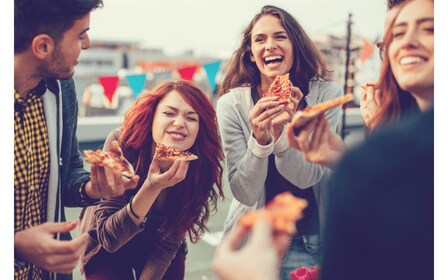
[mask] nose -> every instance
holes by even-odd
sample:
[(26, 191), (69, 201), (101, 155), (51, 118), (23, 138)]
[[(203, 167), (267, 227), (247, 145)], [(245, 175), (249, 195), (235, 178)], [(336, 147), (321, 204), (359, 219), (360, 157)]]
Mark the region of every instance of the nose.
[(90, 48), (90, 39), (88, 35), (89, 34), (85, 34), (85, 38), (83, 39), (82, 44), (81, 46), (83, 50)]
[(181, 128), (185, 126), (185, 122), (184, 117), (180, 114), (178, 114), (176, 118), (175, 118), (173, 122), (173, 126), (175, 126), (177, 128)]
[(277, 47), (277, 45), (275, 41), (271, 39), (270, 38), (267, 42), (266, 46), (266, 50), (268, 51), (272, 51), (276, 49)]
[(408, 30), (404, 36), (402, 42), (402, 47), (405, 48), (415, 48), (418, 44), (419, 40), (418, 31), (414, 29), (410, 30)]

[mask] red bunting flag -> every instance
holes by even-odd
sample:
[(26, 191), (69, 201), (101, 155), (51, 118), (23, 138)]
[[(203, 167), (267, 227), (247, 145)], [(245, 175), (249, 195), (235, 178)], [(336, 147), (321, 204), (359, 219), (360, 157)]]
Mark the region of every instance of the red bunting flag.
[(198, 67), (197, 65), (189, 67), (179, 69), (177, 70), (181, 77), (181, 78), (186, 80), (191, 81), (193, 80), (193, 77)]
[(366, 39), (364, 39), (362, 48), (361, 49), (361, 64), (364, 64), (367, 59), (372, 55), (374, 51), (374, 47), (372, 43), (371, 43)]
[(118, 85), (119, 77), (117, 76), (102, 76), (104, 77), (99, 77), (99, 81), (101, 85), (102, 85), (104, 89), (104, 93), (108, 100), (112, 103), (112, 101)]

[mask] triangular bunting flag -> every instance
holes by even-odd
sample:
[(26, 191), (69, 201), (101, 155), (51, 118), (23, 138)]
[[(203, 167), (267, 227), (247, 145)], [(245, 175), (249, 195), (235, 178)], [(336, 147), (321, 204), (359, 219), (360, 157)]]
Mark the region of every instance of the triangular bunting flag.
[(133, 92), (134, 99), (138, 97), (138, 96), (143, 90), (145, 86), (146, 82), (146, 74), (133, 74), (135, 75), (130, 75), (126, 76), (126, 79)]
[(203, 66), (206, 72), (211, 90), (214, 91), (216, 86), (216, 75), (220, 67), (221, 63), (221, 61), (217, 61), (212, 63), (204, 64)]
[(371, 43), (366, 39), (364, 39), (362, 48), (361, 49), (361, 64), (364, 64), (367, 59), (373, 54), (375, 48), (374, 47), (372, 43)]
[(99, 81), (102, 86), (103, 86), (105, 95), (112, 104), (113, 97), (117, 88), (119, 77), (117, 76), (102, 76), (104, 77), (99, 77)]
[(184, 79), (190, 81), (192, 81), (197, 68), (197, 66), (192, 66), (190, 67), (182, 68), (177, 70), (183, 80)]

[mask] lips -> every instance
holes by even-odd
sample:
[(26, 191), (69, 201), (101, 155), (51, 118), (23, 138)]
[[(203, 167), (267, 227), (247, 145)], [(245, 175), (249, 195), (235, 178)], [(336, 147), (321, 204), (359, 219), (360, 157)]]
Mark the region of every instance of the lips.
[(400, 65), (410, 65), (415, 64), (422, 63), (426, 61), (427, 61), (427, 59), (420, 56), (405, 56), (401, 58), (400, 59), (399, 61)]
[(272, 55), (264, 57), (264, 62), (266, 65), (272, 63), (278, 62), (282, 62), (283, 60), (283, 56), (279, 55)]
[(167, 131), (167, 135), (168, 133), (173, 139), (178, 140), (182, 140), (186, 138), (187, 136), (186, 134), (182, 132), (172, 131)]

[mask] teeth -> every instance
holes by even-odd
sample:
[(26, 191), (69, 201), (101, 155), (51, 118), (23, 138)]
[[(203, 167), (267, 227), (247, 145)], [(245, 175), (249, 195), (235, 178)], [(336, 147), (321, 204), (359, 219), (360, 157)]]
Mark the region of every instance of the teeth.
[(183, 135), (175, 133), (170, 133), (171, 136), (176, 139), (182, 139), (185, 137)]
[(401, 65), (405, 65), (410, 64), (424, 62), (424, 61), (425, 60), (420, 57), (404, 57), (399, 61)]
[(278, 59), (280, 59), (283, 57), (279, 56), (269, 56), (271, 57), (266, 57), (265, 60), (267, 62)]

